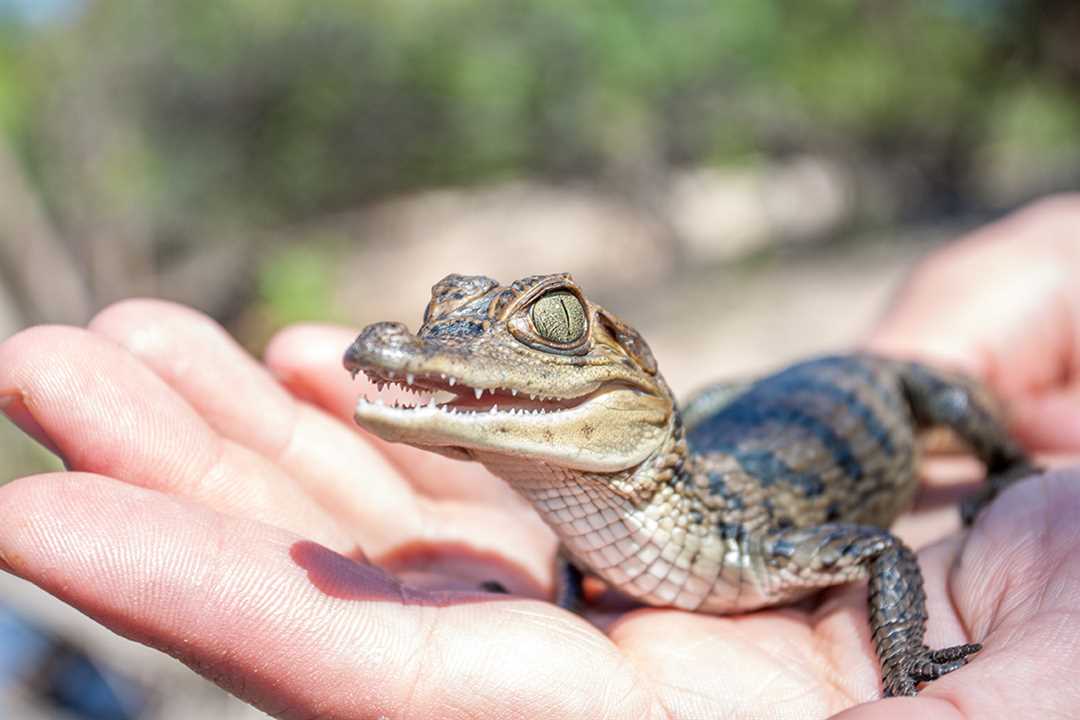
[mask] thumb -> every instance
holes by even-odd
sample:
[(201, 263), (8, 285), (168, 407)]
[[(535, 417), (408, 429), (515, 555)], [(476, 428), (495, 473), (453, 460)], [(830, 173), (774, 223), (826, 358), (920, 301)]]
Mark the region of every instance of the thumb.
[(1010, 412), (1014, 432), (1024, 445), (1032, 450), (1053, 453), (1080, 454), (1080, 387), (1070, 387), (1038, 395), (1014, 398), (1010, 402)]

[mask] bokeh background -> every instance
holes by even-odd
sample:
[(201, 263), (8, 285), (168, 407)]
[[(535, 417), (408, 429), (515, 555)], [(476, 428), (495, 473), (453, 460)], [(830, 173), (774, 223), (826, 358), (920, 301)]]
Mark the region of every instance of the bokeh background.
[[(38, 322), (83, 323), (109, 302), (139, 294), (191, 304), (219, 320), (255, 354), (282, 325), (305, 320), (363, 323), (392, 318), (416, 326), (431, 284), (449, 272), (486, 273), (505, 281), (530, 273), (572, 271), (588, 292), (638, 327), (650, 341), (672, 385), (683, 392), (716, 376), (757, 370), (803, 354), (851, 344), (882, 307), (907, 266), (934, 246), (1044, 193), (1080, 188), (1080, 5), (1073, 0), (691, 0), (578, 3), (567, 0), (144, 0), (0, 0), (0, 338)], [(0, 718), (163, 718), (260, 716), (167, 659), (109, 635), (17, 580), (0, 578)], [(56, 465), (55, 461), (7, 425), (0, 428), (0, 481)]]

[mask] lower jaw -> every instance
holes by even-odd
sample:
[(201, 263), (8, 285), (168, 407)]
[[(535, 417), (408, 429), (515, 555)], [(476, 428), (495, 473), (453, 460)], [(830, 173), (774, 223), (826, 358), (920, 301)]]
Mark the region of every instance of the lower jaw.
[[(526, 409), (520, 407), (473, 412), (462, 407), (451, 410), (429, 406), (406, 410), (381, 407), (362, 401), (357, 407), (356, 420), (363, 427), (386, 441), (404, 443), (459, 458), (477, 459), (486, 463), (486, 457), (509, 456), (516, 461), (560, 467), (581, 472), (612, 473), (640, 464), (661, 445), (671, 430), (671, 418), (662, 408), (641, 403), (640, 396), (629, 391), (616, 390), (584, 398), (575, 406), (565, 409), (551, 409), (535, 404)], [(613, 423), (626, 431), (612, 432)]]

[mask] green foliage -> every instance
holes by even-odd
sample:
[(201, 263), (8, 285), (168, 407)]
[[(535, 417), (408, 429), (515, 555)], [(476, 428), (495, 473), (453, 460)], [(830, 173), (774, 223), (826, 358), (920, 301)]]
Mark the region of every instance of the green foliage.
[(25, 31), (17, 20), (4, 14), (0, 4), (0, 131), (14, 137), (24, 137), (27, 129), (28, 115), (28, 77), (32, 75), (32, 68), (27, 66), (26, 47), (30, 40)]
[(334, 301), (334, 288), (331, 282), (333, 276), (334, 252), (321, 243), (292, 245), (276, 252), (263, 264), (259, 277), (259, 306), (269, 315), (265, 323), (272, 327), (281, 327), (295, 322), (330, 321), (336, 319), (338, 305)]
[(822, 12), (820, 5), (801, 4), (798, 12), (786, 15), (784, 38), (777, 53), (773, 83), (790, 86), (800, 107), (812, 115), (814, 124), (844, 132), (882, 132), (912, 125), (947, 125), (947, 120), (986, 88), (980, 82), (989, 39), (960, 18), (941, 16), (923, 3), (867, 3), (845, 2), (826, 4), (833, 12)]
[(36, 473), (62, 471), (63, 465), (60, 459), (24, 434), (5, 418), (0, 418), (0, 485), (16, 478)]
[[(110, 137), (93, 148), (107, 165), (101, 178), (145, 214), (154, 233), (193, 235), (211, 224), (276, 224), (344, 209), (383, 195), (423, 186), (468, 183), (515, 175), (610, 177), (628, 173), (658, 173), (674, 165), (738, 161), (793, 151), (865, 158), (911, 155), (930, 159), (926, 172), (962, 167), (986, 139), (989, 112), (1034, 75), (1075, 103), (1078, 88), (1047, 62), (1003, 61), (1004, 50), (1030, 47), (1040, 18), (1011, 0), (837, 0), (809, 3), (792, 0), (690, 0), (577, 3), (569, 0), (324, 0), (156, 0), (142, 3), (96, 0), (74, 21), (25, 28), (17, 41), (0, 44), (0, 73), (0, 123), (24, 129), (23, 142), (45, 176), (44, 188), (56, 197), (79, 195), (67, 184), (48, 180), (83, 150), (65, 145), (80, 133), (104, 132)], [(1031, 127), (1050, 127), (1065, 142), (1078, 131), (1076, 115), (1053, 108), (1054, 119)], [(106, 132), (87, 121), (100, 116), (119, 124)]]
[(1077, 130), (1080, 125), (1080, 105), (1075, 97), (1045, 83), (1034, 82), (1018, 86), (1014, 92), (1003, 98), (995, 113), (991, 127), (990, 142), (1023, 151), (1040, 151), (1053, 153), (1072, 146), (1074, 152), (1080, 153), (1080, 149), (1077, 145)]

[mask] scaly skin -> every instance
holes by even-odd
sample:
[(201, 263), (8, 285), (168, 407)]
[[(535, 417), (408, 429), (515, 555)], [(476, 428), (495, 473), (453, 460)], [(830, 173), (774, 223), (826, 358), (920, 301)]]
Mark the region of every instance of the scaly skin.
[(822, 588), (868, 577), (871, 626), (886, 695), (913, 695), (918, 685), (959, 668), (981, 646), (970, 644), (934, 651), (924, 645), (926, 602), (915, 554), (886, 529), (911, 503), (916, 488), (917, 436), (921, 429), (943, 425), (955, 432), (988, 467), (987, 491), (964, 510), (968, 519), (1007, 483), (1033, 469), (1022, 450), (1006, 434), (982, 391), (964, 378), (946, 376), (921, 365), (867, 355), (825, 357), (798, 364), (757, 381), (712, 387), (688, 404), (685, 423), (644, 339), (610, 313), (587, 299), (568, 275), (532, 276), (505, 287), (486, 277), (450, 275), (436, 285), (416, 336), (398, 323), (380, 323), (367, 327), (345, 353), (345, 367), (380, 382), (401, 382), (419, 393), (415, 407), (390, 407), (360, 399), (356, 422), (382, 438), (482, 463), (529, 500), (562, 542), (560, 603), (570, 607), (580, 601), (581, 572), (592, 574), (643, 603), (714, 613), (733, 613), (789, 602)]

